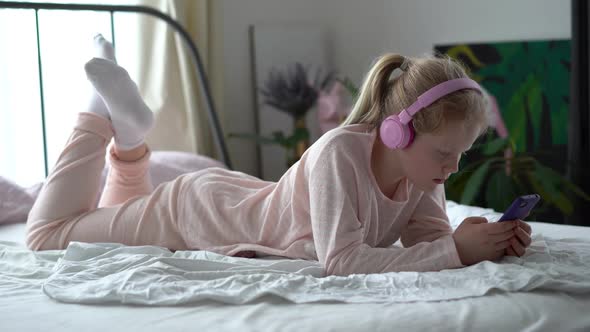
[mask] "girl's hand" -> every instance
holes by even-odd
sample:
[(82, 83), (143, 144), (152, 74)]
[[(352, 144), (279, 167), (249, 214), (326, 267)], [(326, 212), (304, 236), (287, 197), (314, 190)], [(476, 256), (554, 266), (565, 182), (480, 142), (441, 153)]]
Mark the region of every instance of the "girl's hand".
[(529, 247), (532, 241), (530, 236), (532, 231), (531, 227), (525, 222), (521, 220), (516, 220), (518, 226), (515, 229), (515, 236), (510, 240), (511, 244), (510, 247), (506, 248), (506, 255), (511, 256), (516, 256), (520, 257), (524, 255), (527, 247)]
[(506, 249), (511, 246), (511, 239), (515, 237), (515, 229), (517, 226), (517, 221), (508, 221), (497, 223), (488, 223), (487, 219), (480, 217), (470, 217), (465, 219), (452, 235), (461, 261), (465, 265), (471, 265), (486, 260), (494, 260), (500, 258), (505, 255)]

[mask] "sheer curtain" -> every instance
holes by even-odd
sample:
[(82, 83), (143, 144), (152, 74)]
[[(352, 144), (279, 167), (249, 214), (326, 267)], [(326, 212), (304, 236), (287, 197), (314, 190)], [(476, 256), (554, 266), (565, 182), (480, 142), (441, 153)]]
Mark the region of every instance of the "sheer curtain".
[[(0, 10), (0, 175), (25, 187), (42, 181), (45, 175), (45, 160), (42, 137), (41, 104), (45, 109), (47, 148), (47, 163), (50, 170), (70, 133), (76, 114), (85, 108), (92, 90), (84, 74), (83, 65), (93, 56), (92, 37), (101, 32), (107, 39), (112, 40), (109, 13), (39, 10), (39, 51), (42, 60), (38, 62), (35, 12), (31, 10), (12, 10)], [(145, 15), (120, 13), (114, 15), (116, 53), (119, 64), (128, 69), (132, 78), (137, 82), (149, 106), (155, 111), (157, 120), (156, 128), (148, 139), (154, 150), (161, 149), (196, 152), (214, 156), (213, 142), (210, 137), (205, 113), (201, 111), (199, 91), (193, 65), (184, 49), (183, 41), (162, 22)], [(142, 0), (116, 1), (77, 0), (76, 3), (128, 4), (152, 6), (179, 20), (187, 29), (198, 47), (209, 77), (212, 93), (217, 105), (221, 99), (221, 67), (216, 61), (219, 41), (212, 27), (213, 1), (205, 0), (190, 1)], [(43, 80), (42, 87), (39, 78), (40, 72)], [(42, 90), (44, 95), (43, 102), (40, 97)], [(61, 2), (50, 0), (44, 2)]]

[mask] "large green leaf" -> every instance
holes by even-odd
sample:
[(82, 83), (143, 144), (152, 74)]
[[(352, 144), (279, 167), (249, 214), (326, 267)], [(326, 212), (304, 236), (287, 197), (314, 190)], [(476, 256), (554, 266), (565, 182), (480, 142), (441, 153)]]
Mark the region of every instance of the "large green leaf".
[(485, 179), (489, 169), (492, 159), (488, 159), (478, 168), (475, 171), (471, 177), (470, 177), (465, 186), (465, 189), (462, 194), (460, 203), (468, 205), (472, 203), (482, 188), (481, 187)]
[(460, 200), (466, 184), (470, 177), (471, 177), (472, 173), (466, 172), (460, 172), (456, 173), (449, 177), (448, 181), (445, 182), (445, 186), (446, 194), (447, 199), (459, 202)]
[[(511, 138), (515, 143), (518, 151), (526, 151), (527, 143), (527, 126), (530, 121), (533, 125), (534, 130), (534, 124), (531, 120), (538, 117), (535, 113), (539, 109), (534, 109), (531, 105), (530, 94), (534, 91), (539, 91), (539, 80), (532, 74), (527, 76), (520, 86), (518, 87), (510, 97), (506, 106), (506, 110), (502, 115), (510, 133)], [(532, 94), (539, 98), (540, 94)]]
[(590, 202), (590, 196), (582, 190), (582, 189), (554, 170), (541, 164), (537, 161), (536, 166), (537, 172), (539, 175), (541, 177), (550, 179), (551, 181), (562, 186), (566, 187), (580, 197)]
[(518, 196), (516, 187), (511, 177), (507, 175), (504, 169), (501, 168), (493, 171), (488, 181), (485, 189), (486, 207), (494, 209), (496, 211), (501, 211), (505, 210), (516, 196)]
[[(569, 89), (570, 40), (565, 40), (552, 41), (495, 43), (491, 45), (499, 55), (495, 63), (482, 63), (473, 69), (474, 76), (498, 101), (501, 112), (509, 131), (517, 143), (519, 151), (523, 151), (526, 146), (523, 120), (525, 120), (524, 108), (525, 102), (529, 107), (533, 131), (531, 135), (537, 143), (540, 135), (551, 135), (553, 144), (567, 144), (567, 113)], [(550, 118), (551, 133), (541, 132), (541, 118)], [(551, 112), (548, 116), (541, 116), (541, 112)], [(547, 108), (542, 107), (544, 99), (546, 102)]]
[(493, 155), (506, 148), (509, 144), (510, 143), (508, 138), (496, 138), (486, 144), (482, 146), (481, 150), (483, 154), (488, 156)]
[(556, 205), (551, 193), (546, 191), (545, 188), (540, 182), (535, 174), (531, 171), (532, 172), (525, 172), (524, 175), (527, 178), (528, 182), (532, 187), (532, 192), (534, 192), (540, 195), (542, 203), (546, 202), (550, 205), (552, 205), (556, 206)]
[(554, 205), (560, 210), (567, 215), (570, 215), (573, 211), (573, 204), (560, 189), (560, 185), (563, 181), (557, 173), (539, 164), (538, 163), (533, 172), (534, 177), (533, 181), (536, 181), (541, 187), (545, 197), (549, 202)]
[(476, 169), (486, 162), (488, 161), (493, 162), (503, 162), (503, 157), (487, 157), (471, 162), (465, 166), (461, 168), (459, 172), (454, 174), (450, 176), (448, 180), (445, 184), (446, 194), (448, 199), (458, 202), (460, 202), (465, 189), (468, 182), (474, 174)]

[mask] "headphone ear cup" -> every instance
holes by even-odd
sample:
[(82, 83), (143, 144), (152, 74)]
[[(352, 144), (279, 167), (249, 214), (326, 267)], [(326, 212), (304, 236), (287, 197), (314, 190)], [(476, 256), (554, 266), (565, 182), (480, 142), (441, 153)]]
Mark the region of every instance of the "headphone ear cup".
[(380, 136), (383, 143), (390, 149), (397, 149), (406, 147), (413, 138), (413, 130), (409, 127), (400, 121), (397, 115), (391, 115), (385, 119), (382, 123), (380, 127)]

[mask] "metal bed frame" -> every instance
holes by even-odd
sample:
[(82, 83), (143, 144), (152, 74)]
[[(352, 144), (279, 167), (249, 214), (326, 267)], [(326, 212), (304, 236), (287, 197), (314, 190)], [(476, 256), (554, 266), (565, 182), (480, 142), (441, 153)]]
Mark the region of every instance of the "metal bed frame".
[(0, 1), (0, 9), (31, 9), (35, 10), (36, 31), (37, 42), (41, 105), (41, 115), (43, 135), (43, 146), (45, 165), (45, 174), (48, 175), (48, 165), (44, 99), (42, 72), (42, 63), (40, 43), (40, 31), (38, 14), (39, 10), (64, 10), (83, 11), (110, 12), (111, 34), (113, 45), (115, 45), (114, 12), (128, 12), (145, 14), (153, 16), (162, 20), (178, 32), (188, 47), (194, 63), (197, 76), (199, 80), (199, 87), (205, 99), (209, 124), (212, 129), (214, 140), (222, 162), (230, 169), (232, 169), (231, 163), (222, 131), (219, 122), (211, 94), (208, 82), (198, 49), (188, 33), (181, 24), (171, 17), (153, 8), (143, 6), (113, 5), (72, 4), (50, 3), (27, 3), (29, 2)]

